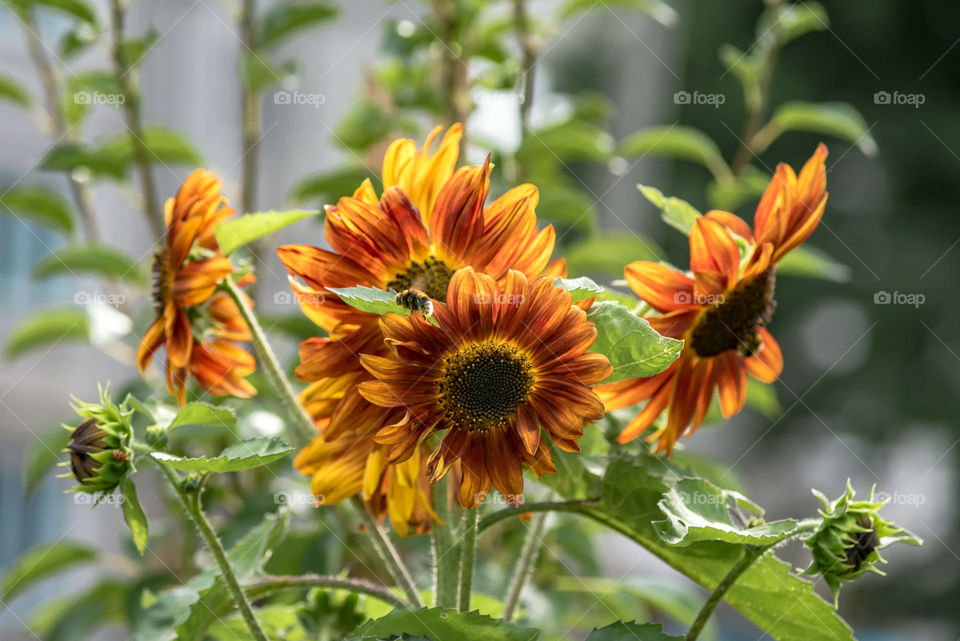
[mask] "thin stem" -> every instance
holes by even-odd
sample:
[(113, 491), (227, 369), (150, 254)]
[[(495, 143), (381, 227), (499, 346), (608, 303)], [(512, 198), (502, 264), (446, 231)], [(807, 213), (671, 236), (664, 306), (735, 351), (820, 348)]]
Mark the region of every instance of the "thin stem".
[(353, 496), (351, 500), (367, 529), (372, 534), (371, 539), (378, 554), (396, 583), (402, 588), (409, 602), (417, 608), (423, 607), (417, 588), (396, 549), (389, 540), (386, 534), (369, 510), (367, 506), (359, 496)]
[(276, 356), (272, 349), (262, 328), (243, 295), (230, 276), (223, 281), (227, 291), (236, 304), (252, 335), (254, 347), (272, 385), (280, 397), (295, 428), (295, 436), (301, 445), (310, 442), (316, 433), (313, 421), (305, 412), (282, 369)]
[(516, 567), (511, 579), (504, 601), (503, 621), (511, 621), (516, 612), (522, 590), (532, 574), (542, 545), (542, 537), (547, 515), (544, 511), (535, 515), (528, 528), (527, 536), (524, 541)]
[(460, 567), (460, 556), (453, 526), (455, 519), (450, 505), (449, 482), (447, 478), (443, 478), (434, 486), (435, 510), (442, 524), (435, 524), (432, 531), (432, 549), (434, 569), (434, 604), (440, 607), (453, 608), (457, 606), (458, 578)]
[(530, 23), (527, 12), (526, 0), (513, 0), (514, 20), (514, 26), (521, 53), (521, 69), (520, 80), (522, 84), (522, 92), (519, 107), (520, 131), (521, 141), (525, 138), (528, 127), (529, 115), (532, 105), (534, 89), (534, 79), (537, 54), (533, 37), (530, 31)]
[(251, 604), (236, 578), (225, 551), (216, 533), (202, 509), (200, 498), (202, 482), (193, 493), (185, 491), (177, 474), (165, 465), (158, 462), (159, 466), (165, 473), (183, 506), (216, 559), (221, 575), (234, 602), (237, 606), (246, 625), (255, 641), (268, 641), (265, 633), (254, 615)]
[[(75, 137), (67, 126), (61, 99), (60, 84), (56, 73), (50, 61), (38, 30), (38, 26), (29, 7), (18, 12), (23, 25), (27, 42), (28, 53), (39, 77), (44, 96), (45, 109), (49, 118), (54, 136), (57, 142), (61, 140), (74, 141)], [(87, 241), (94, 242), (99, 241), (99, 233), (93, 213), (92, 200), (88, 186), (68, 173), (67, 176), (72, 196), (79, 212)]]
[(279, 591), (290, 589), (299, 589), (316, 587), (340, 589), (372, 597), (396, 608), (405, 609), (411, 607), (408, 603), (383, 586), (364, 580), (341, 577), (310, 574), (298, 576), (267, 576), (253, 583), (243, 586), (248, 598), (253, 599), (261, 598)]
[(474, 567), (479, 507), (464, 510), (463, 519), (463, 537), (460, 561), (458, 595), (458, 611), (467, 613), (470, 609), (473, 572)]
[(578, 501), (555, 502), (542, 502), (522, 504), (521, 506), (508, 508), (495, 512), (484, 517), (479, 523), (477, 532), (482, 532), (498, 522), (510, 518), (517, 517), (523, 514), (534, 512), (565, 512), (584, 513), (599, 503), (595, 500), (576, 500)]
[[(241, 83), (241, 163), (242, 167), (241, 186), (241, 207), (244, 214), (257, 211), (259, 156), (258, 142), (262, 134), (262, 117), (261, 94), (252, 88), (249, 82), (245, 81)], [(239, 20), (242, 48), (241, 55), (252, 55), (256, 47), (256, 26), (257, 0), (243, 0)], [(248, 245), (256, 265), (260, 265), (265, 247), (261, 238)], [(257, 301), (256, 291), (257, 283), (253, 283), (250, 296)]]
[(124, 45), (124, 27), (128, 0), (111, 0), (112, 59), (116, 81), (124, 100), (122, 104), (125, 124), (130, 134), (130, 141), (141, 187), (144, 210), (150, 228), (156, 238), (160, 238), (164, 230), (163, 216), (157, 204), (157, 194), (150, 161), (151, 152), (146, 144), (140, 109), (140, 97), (130, 78), (132, 67), (127, 57)]

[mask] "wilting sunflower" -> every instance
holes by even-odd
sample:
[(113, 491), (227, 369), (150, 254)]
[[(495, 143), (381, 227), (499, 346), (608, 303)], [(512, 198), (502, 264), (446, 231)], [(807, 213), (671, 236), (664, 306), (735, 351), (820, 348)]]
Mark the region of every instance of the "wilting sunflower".
[[(649, 440), (658, 440), (657, 450), (669, 453), (680, 436), (699, 427), (717, 389), (722, 413), (727, 418), (740, 411), (745, 401), (748, 373), (762, 382), (775, 382), (784, 364), (780, 347), (766, 327), (775, 309), (774, 292), (776, 262), (808, 238), (821, 219), (827, 198), (824, 161), (828, 153), (822, 143), (797, 176), (788, 165), (780, 163), (756, 210), (753, 231), (746, 222), (729, 212), (713, 211), (698, 219), (690, 234), (690, 274), (657, 263), (638, 261), (626, 267), (625, 276), (632, 290), (660, 314), (648, 317), (650, 324), (662, 334), (686, 341), (680, 357), (665, 371), (651, 377), (630, 379), (598, 387), (608, 411), (648, 401), (640, 413), (627, 425), (618, 438), (622, 442), (630, 441), (645, 431), (666, 408), (666, 423), (649, 436)], [(747, 248), (741, 257), (741, 244)]]
[(450, 281), (445, 305), (438, 305), (434, 312), (436, 326), (417, 313), (407, 316), (387, 314), (380, 321), (386, 341), (395, 348), (391, 357), (363, 354), (363, 366), (378, 379), (360, 384), (361, 393), (369, 401), (383, 407), (403, 408), (403, 419), (378, 431), (376, 441), (389, 446), (388, 460), (398, 463), (416, 455), (423, 440), (435, 432), (447, 431), (426, 464), (435, 483), (457, 464), (460, 473), (459, 502), (466, 507), (476, 507), (492, 486), (509, 501), (520, 502), (523, 489), (522, 467), (526, 465), (539, 475), (556, 471), (547, 444), (541, 440), (541, 430), (563, 451), (578, 451), (584, 423), (603, 417), (604, 407), (590, 386), (608, 377), (612, 369), (605, 356), (586, 352), (596, 339), (596, 329), (583, 310), (571, 304), (570, 292), (554, 287), (553, 277), (541, 277), (530, 281), (519, 271), (510, 271), (502, 283), (469, 267), (457, 271)]
[(186, 378), (190, 373), (205, 391), (214, 395), (230, 395), (246, 398), (257, 392), (244, 378), (255, 370), (254, 357), (237, 343), (251, 340), (249, 330), (234, 302), (226, 293), (217, 291), (217, 284), (234, 270), (230, 262), (220, 251), (214, 235), (215, 227), (235, 213), (221, 193), (221, 183), (213, 173), (199, 169), (190, 174), (173, 198), (165, 203), (166, 238), (154, 254), (152, 292), (156, 317), (141, 340), (136, 363), (144, 373), (157, 349), (164, 345), (166, 352), (165, 373), (168, 391), (183, 405), (186, 398)]
[[(403, 419), (403, 410), (372, 405), (360, 395), (358, 384), (373, 377), (360, 365), (359, 354), (389, 355), (378, 323), (379, 315), (362, 312), (342, 302), (330, 289), (358, 285), (393, 290), (418, 289), (435, 299), (446, 300), (447, 285), (456, 269), (469, 265), (500, 280), (513, 268), (532, 278), (547, 270), (556, 237), (552, 226), (538, 232), (535, 210), (539, 193), (534, 185), (520, 185), (484, 207), (489, 185), (490, 164), (464, 167), (454, 172), (462, 130), (458, 124), (448, 130), (433, 155), (428, 148), (441, 129), (434, 129), (422, 151), (410, 140), (396, 140), (387, 151), (383, 167), (384, 194), (379, 199), (368, 180), (351, 197), (341, 198), (335, 207), (328, 207), (325, 228), (331, 251), (304, 245), (283, 245), (277, 252), (290, 274), (291, 287), (303, 312), (330, 335), (302, 342), (297, 377), (310, 383), (300, 399), (321, 432), (296, 458), (295, 468), (312, 478), (311, 490), (328, 503), (361, 493), (382, 518), (386, 506), (397, 532), (407, 533), (401, 522), (420, 533), (431, 526), (426, 483), (411, 481), (415, 465), (406, 464), (400, 469), (386, 462), (385, 449), (372, 438), (380, 428)], [(337, 459), (337, 473), (331, 473), (324, 463)], [(555, 262), (549, 270), (560, 275), (564, 265)], [(349, 458), (340, 455), (347, 443), (351, 443)]]

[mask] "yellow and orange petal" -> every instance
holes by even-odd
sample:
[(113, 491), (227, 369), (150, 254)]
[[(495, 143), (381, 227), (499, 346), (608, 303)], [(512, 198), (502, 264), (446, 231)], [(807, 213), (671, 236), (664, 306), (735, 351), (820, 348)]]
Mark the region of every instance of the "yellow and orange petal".
[(389, 461), (407, 461), (430, 434), (446, 431), (427, 464), (434, 482), (445, 475), (456, 464), (460, 471), (458, 499), (465, 507), (475, 507), (493, 486), (509, 501), (522, 501), (524, 465), (540, 475), (555, 471), (548, 445), (542, 441), (542, 431), (561, 450), (578, 451), (584, 423), (603, 417), (603, 405), (590, 387), (609, 375), (612, 367), (604, 356), (587, 352), (597, 334), (583, 310), (571, 304), (570, 292), (554, 287), (552, 276), (528, 280), (521, 272), (510, 270), (502, 283), (469, 267), (456, 272), (450, 282), (445, 305), (438, 305), (434, 312), (436, 326), (417, 314), (409, 316), (386, 315), (380, 323), (385, 337), (394, 349), (390, 357), (361, 355), (364, 367), (377, 379), (360, 383), (361, 394), (374, 405), (404, 410), (403, 419), (378, 431), (377, 442), (389, 446)]

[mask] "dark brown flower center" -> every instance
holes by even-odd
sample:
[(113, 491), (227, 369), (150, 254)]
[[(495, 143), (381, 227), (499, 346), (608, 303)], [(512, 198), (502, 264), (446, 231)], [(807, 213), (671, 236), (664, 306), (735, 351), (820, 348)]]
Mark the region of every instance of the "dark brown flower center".
[(108, 447), (104, 439), (105, 434), (96, 418), (89, 418), (72, 431), (67, 447), (71, 458), (71, 470), (75, 478), (81, 482), (93, 476), (102, 464), (91, 456), (103, 451)]
[(759, 329), (766, 325), (772, 317), (776, 304), (773, 297), (775, 279), (774, 270), (771, 268), (748, 281), (741, 283), (726, 295), (713, 307), (704, 312), (693, 329), (690, 339), (691, 345), (697, 356), (704, 358), (716, 356), (730, 350), (736, 349), (746, 356), (751, 355), (759, 346)]
[(445, 411), (445, 420), (450, 424), (462, 428), (485, 431), (494, 427), (505, 427), (520, 405), (527, 401), (534, 386), (535, 378), (533, 367), (528, 357), (515, 346), (505, 343), (488, 342), (469, 345), (447, 355), (443, 361), (438, 393), (441, 404)]
[(396, 274), (394, 279), (386, 284), (387, 288), (400, 292), (404, 290), (411, 289), (422, 291), (432, 298), (441, 301), (445, 301), (448, 286), (454, 271), (442, 261), (431, 256), (422, 262), (413, 261), (406, 271)]
[(151, 269), (152, 273), (152, 281), (151, 296), (156, 317), (162, 315), (171, 294), (167, 269), (167, 250), (165, 245), (160, 245), (154, 252), (152, 265)]
[(846, 551), (846, 564), (852, 566), (852, 571), (858, 571), (863, 563), (877, 547), (880, 542), (874, 526), (870, 518), (867, 516), (857, 516), (857, 524), (866, 531), (859, 532), (853, 535), (854, 542)]

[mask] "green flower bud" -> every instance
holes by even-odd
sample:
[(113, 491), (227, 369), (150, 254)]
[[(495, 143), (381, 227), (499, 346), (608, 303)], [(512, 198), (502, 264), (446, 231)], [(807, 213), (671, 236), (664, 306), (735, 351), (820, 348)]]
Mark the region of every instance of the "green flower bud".
[(120, 483), (128, 472), (134, 469), (133, 464), (134, 455), (131, 448), (132, 430), (130, 421), (133, 412), (124, 405), (118, 406), (109, 400), (108, 391), (100, 389), (100, 404), (85, 403), (75, 399), (75, 411), (86, 420), (76, 427), (63, 426), (72, 432), (66, 450), (70, 456), (69, 463), (73, 477), (80, 483), (71, 491), (95, 494), (111, 493)]
[(867, 501), (854, 501), (855, 493), (848, 478), (846, 494), (831, 503), (820, 491), (812, 490), (824, 507), (819, 512), (822, 519), (818, 528), (806, 541), (806, 545), (812, 549), (812, 560), (810, 566), (804, 570), (804, 574), (813, 575), (820, 574), (830, 588), (834, 598), (834, 606), (838, 607), (838, 596), (841, 583), (855, 580), (866, 572), (886, 575), (877, 567), (877, 563), (886, 563), (879, 551), (892, 543), (903, 542), (918, 545), (922, 542), (909, 532), (880, 517), (878, 511), (888, 500), (875, 501), (873, 488)]

